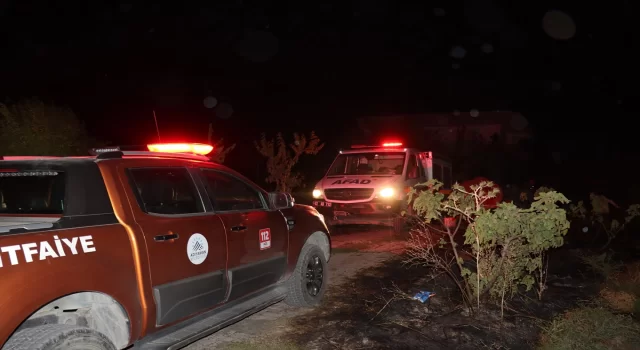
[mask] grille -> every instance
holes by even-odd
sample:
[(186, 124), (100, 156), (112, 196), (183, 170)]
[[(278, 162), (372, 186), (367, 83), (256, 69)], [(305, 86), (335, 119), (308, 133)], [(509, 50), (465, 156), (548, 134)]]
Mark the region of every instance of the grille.
[(343, 201), (358, 200), (365, 200), (370, 198), (373, 193), (374, 189), (372, 188), (341, 188), (339, 189), (325, 189), (324, 193), (326, 198), (330, 200), (339, 200)]

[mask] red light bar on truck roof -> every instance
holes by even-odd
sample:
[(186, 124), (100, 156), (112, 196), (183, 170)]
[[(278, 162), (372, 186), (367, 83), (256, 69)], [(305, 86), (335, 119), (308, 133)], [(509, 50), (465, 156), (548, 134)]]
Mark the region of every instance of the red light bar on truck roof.
[(199, 155), (206, 155), (212, 152), (214, 147), (212, 145), (196, 143), (159, 143), (155, 144), (148, 144), (147, 147), (150, 152), (173, 153), (189, 153)]
[(352, 149), (367, 148), (381, 148), (379, 147), (386, 148), (392, 148), (401, 147), (404, 145), (400, 142), (386, 142), (381, 145), (383, 146), (378, 146), (358, 145), (352, 145), (351, 147)]
[(147, 156), (145, 157), (153, 156), (177, 158), (182, 158), (195, 159), (203, 161), (210, 161), (210, 158), (205, 154), (209, 154), (214, 148), (212, 145), (196, 143), (158, 143), (153, 144), (130, 146), (111, 146), (100, 148), (94, 148), (89, 150), (90, 154), (100, 159), (122, 158), (122, 156)]

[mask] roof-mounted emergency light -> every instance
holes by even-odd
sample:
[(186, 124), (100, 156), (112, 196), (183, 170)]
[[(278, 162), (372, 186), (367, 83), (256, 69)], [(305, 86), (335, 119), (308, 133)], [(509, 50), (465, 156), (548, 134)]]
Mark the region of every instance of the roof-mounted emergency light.
[(158, 143), (154, 144), (148, 144), (147, 147), (150, 152), (173, 153), (189, 153), (199, 155), (206, 155), (212, 152), (214, 147), (212, 145), (196, 143)]
[[(383, 149), (384, 148), (392, 148), (401, 147), (404, 145), (400, 142), (386, 142), (382, 144)], [(352, 145), (351, 147), (352, 149), (371, 148), (380, 148), (381, 146), (357, 145)]]

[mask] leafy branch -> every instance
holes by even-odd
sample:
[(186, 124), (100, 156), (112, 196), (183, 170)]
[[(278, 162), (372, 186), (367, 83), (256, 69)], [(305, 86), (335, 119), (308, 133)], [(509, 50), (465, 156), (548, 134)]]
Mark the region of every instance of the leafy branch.
[(604, 251), (622, 231), (623, 232), (628, 224), (636, 218), (640, 216), (640, 204), (632, 204), (626, 209), (621, 209), (619, 205), (612, 200), (603, 195), (591, 193), (590, 198), (591, 209), (589, 210), (585, 205), (583, 201), (579, 201), (576, 205), (570, 205), (569, 212), (573, 219), (580, 219), (589, 221), (591, 225), (596, 226), (595, 233), (593, 238), (594, 242), (602, 231), (606, 236), (606, 242), (599, 248)]

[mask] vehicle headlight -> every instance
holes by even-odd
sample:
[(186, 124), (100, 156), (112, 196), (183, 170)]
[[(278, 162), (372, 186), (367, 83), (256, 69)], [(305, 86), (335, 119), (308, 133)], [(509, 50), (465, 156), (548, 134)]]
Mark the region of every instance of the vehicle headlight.
[(392, 188), (383, 188), (379, 193), (380, 197), (386, 198), (393, 197), (395, 193), (395, 190)]
[(313, 198), (317, 198), (316, 199), (321, 197), (322, 195), (322, 191), (319, 189), (314, 189), (312, 193)]

